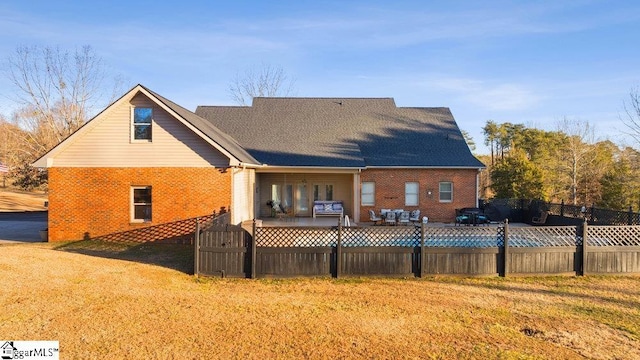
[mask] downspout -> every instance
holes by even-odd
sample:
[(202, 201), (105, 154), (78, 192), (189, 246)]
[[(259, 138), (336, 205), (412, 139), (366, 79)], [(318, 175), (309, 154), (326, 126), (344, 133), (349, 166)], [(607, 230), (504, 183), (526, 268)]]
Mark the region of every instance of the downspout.
[(475, 191), (476, 203), (475, 208), (479, 207), (479, 196), (480, 178), (480, 174), (482, 170), (483, 169), (478, 169), (478, 171), (476, 175), (476, 187)]

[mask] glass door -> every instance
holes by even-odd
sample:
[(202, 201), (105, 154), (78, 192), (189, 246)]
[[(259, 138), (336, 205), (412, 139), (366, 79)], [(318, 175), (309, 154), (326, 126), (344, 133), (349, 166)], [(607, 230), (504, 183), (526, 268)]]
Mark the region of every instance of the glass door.
[(321, 183), (319, 184), (314, 184), (313, 187), (313, 199), (314, 201), (321, 200), (325, 200), (330, 201), (334, 200), (333, 197), (333, 184)]
[(297, 183), (295, 190), (295, 216), (309, 216), (309, 199), (307, 185), (306, 183)]

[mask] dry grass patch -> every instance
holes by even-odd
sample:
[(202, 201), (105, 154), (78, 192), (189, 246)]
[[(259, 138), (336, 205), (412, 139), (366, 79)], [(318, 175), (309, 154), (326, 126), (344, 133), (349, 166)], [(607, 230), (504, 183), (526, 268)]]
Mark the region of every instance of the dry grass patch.
[[(387, 358), (482, 359), (486, 358), (551, 359), (640, 359), (640, 277), (538, 278), (507, 278), (353, 279), (318, 279), (264, 280), (195, 278), (171, 265), (185, 260), (191, 248), (161, 245), (119, 244), (82, 242), (63, 245), (65, 251), (55, 250), (51, 244), (0, 245), (0, 269), (3, 275), (3, 290), (0, 295), (0, 339), (48, 339), (60, 341), (61, 356), (65, 358), (175, 358)], [(173, 261), (167, 253), (177, 253)]]
[(42, 192), (29, 192), (7, 187), (8, 188), (0, 188), (0, 212), (7, 211), (42, 211), (46, 210), (44, 203), (48, 198), (48, 195)]

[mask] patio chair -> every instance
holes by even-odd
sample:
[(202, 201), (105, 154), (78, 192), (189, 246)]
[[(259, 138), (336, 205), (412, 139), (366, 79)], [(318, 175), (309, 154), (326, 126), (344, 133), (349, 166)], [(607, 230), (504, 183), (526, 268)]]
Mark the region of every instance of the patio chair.
[(396, 223), (396, 216), (395, 212), (391, 211), (388, 211), (390, 212), (387, 212), (384, 219), (384, 223), (386, 224), (390, 224), (395, 225)]
[(289, 209), (282, 206), (282, 204), (276, 204), (278, 205), (273, 207), (276, 216), (279, 220), (288, 219), (291, 214)]
[(385, 217), (387, 213), (391, 211), (391, 209), (381, 209), (381, 216), (384, 218)]
[(546, 211), (540, 211), (539, 216), (537, 217), (533, 217), (531, 221), (534, 224), (545, 224), (548, 214), (548, 212)]
[(409, 220), (413, 223), (420, 222), (420, 210), (415, 210), (411, 211)]
[(375, 225), (379, 225), (382, 221), (383, 220), (382, 217), (377, 216), (373, 210), (369, 210), (370, 222), (371, 220), (374, 224)]
[(398, 222), (399, 224), (408, 225), (410, 221), (410, 212), (408, 211), (403, 211), (400, 214), (399, 218), (398, 216)]

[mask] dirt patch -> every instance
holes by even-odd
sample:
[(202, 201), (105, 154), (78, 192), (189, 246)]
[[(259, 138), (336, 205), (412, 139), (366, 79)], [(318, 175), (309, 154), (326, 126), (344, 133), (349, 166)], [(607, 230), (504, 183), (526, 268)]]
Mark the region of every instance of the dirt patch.
[(42, 192), (28, 192), (10, 188), (0, 188), (0, 212), (38, 211), (46, 211), (45, 203), (48, 199), (48, 195)]

